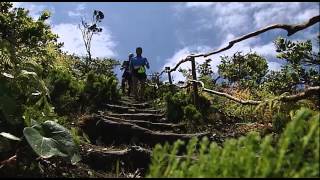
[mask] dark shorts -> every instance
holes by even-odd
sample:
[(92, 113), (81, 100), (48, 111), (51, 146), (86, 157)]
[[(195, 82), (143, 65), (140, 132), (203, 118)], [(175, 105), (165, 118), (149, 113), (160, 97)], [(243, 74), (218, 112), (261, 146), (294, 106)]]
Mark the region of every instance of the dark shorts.
[(125, 71), (122, 76), (123, 80), (124, 79), (130, 80), (131, 78), (131, 73), (130, 73), (126, 71)]
[(139, 70), (133, 70), (133, 75), (139, 79), (139, 80), (143, 80), (147, 79), (147, 77), (145, 73), (140, 73), (136, 72)]

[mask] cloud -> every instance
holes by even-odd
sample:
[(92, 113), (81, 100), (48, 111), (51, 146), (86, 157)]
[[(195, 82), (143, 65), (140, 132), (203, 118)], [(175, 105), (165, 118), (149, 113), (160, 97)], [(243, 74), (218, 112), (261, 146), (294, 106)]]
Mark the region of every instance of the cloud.
[(36, 20), (37, 19), (38, 19), (41, 14), (44, 10), (48, 10), (53, 14), (55, 11), (55, 9), (51, 6), (42, 5), (34, 3), (26, 2), (14, 2), (13, 5), (13, 7), (17, 8), (19, 7), (24, 8), (28, 10), (29, 10), (29, 14), (32, 18)]
[[(35, 20), (37, 20), (40, 16), (43, 11), (47, 10), (51, 12), (51, 15), (52, 17), (55, 12), (55, 8), (51, 6), (36, 4), (38, 3), (24, 2), (13, 2), (13, 8), (24, 8), (29, 11), (29, 15)], [(46, 20), (46, 24), (47, 23), (51, 25), (52, 25), (51, 19), (47, 19), (49, 20)]]
[(76, 17), (81, 16), (82, 13), (83, 15), (83, 10), (87, 9), (86, 8), (85, 3), (82, 3), (78, 5), (77, 6), (75, 10), (76, 11), (69, 11), (68, 14), (70, 17)]
[(13, 6), (13, 8), (16, 8), (21, 6), (22, 2), (11, 2)]
[(209, 30), (207, 29), (214, 30), (218, 35), (226, 33), (232, 33), (237, 35), (241, 35), (274, 23), (300, 23), (314, 16), (319, 14), (319, 3), (297, 2), (283, 2), (277, 3), (267, 2), (263, 3), (259, 2), (221, 2), (217, 3), (209, 2), (187, 2), (183, 4), (180, 4), (174, 8), (177, 14), (183, 15), (193, 13), (197, 18), (196, 22), (197, 26), (196, 29)]
[(319, 7), (314, 6), (313, 7), (311, 3), (306, 3), (297, 2), (293, 3), (277, 3), (270, 5), (269, 5), (262, 7), (263, 9), (254, 12), (254, 16), (253, 14), (255, 26), (259, 28), (272, 24), (277, 23), (301, 23), (305, 21), (314, 16), (319, 14)]
[[(55, 34), (56, 32), (59, 36), (59, 42), (64, 42), (64, 47), (62, 48), (63, 50), (68, 52), (69, 53), (74, 53), (81, 56), (85, 56), (86, 54), (85, 48), (80, 29), (79, 29), (77, 24), (73, 24), (63, 23), (62, 24), (54, 25), (52, 29)], [(98, 35), (94, 35), (92, 39), (92, 43), (91, 48), (92, 53), (91, 53), (93, 57), (113, 57), (117, 56), (117, 54), (114, 49), (116, 45), (117, 44), (113, 41), (111, 33), (106, 27), (102, 27), (103, 31)]]
[[(307, 3), (299, 2), (289, 3), (285, 2), (281, 3), (265, 2), (264, 3), (248, 2), (243, 3), (237, 2), (221, 2), (217, 3), (211, 2), (187, 2), (183, 4), (176, 4), (174, 7), (175, 17), (179, 19), (183, 19), (182, 17), (192, 14), (195, 18), (193, 31), (207, 32), (210, 31), (217, 37), (215, 43), (218, 45), (209, 48), (210, 51), (219, 49), (228, 45), (228, 42), (236, 38), (264, 27), (271, 24), (278, 23), (287, 23), (292, 24), (301, 23), (316, 15), (319, 15), (319, 3)], [(268, 60), (269, 69), (276, 70), (280, 69), (281, 63), (277, 63), (275, 48), (272, 41), (278, 36), (275, 34), (271, 36), (275, 37), (266, 36), (267, 32), (265, 34), (245, 40), (236, 44), (230, 49), (210, 57), (213, 60), (211, 64), (214, 72), (217, 72), (218, 68), (217, 67), (220, 63), (220, 56), (230, 56), (239, 51), (246, 53), (251, 51), (256, 52), (264, 57)], [(288, 39), (315, 39), (316, 36), (311, 27), (301, 32), (299, 32), (294, 36)], [(182, 36), (178, 31), (178, 40), (183, 47), (190, 47), (190, 44), (184, 43), (191, 37)], [(169, 62), (174, 62), (174, 57), (184, 53), (191, 49), (183, 48), (181, 50), (176, 52), (172, 58), (169, 58)], [(280, 33), (275, 31), (274, 31), (270, 33)], [(204, 42), (201, 46), (205, 46)]]
[(283, 65), (281, 63), (273, 62), (268, 61), (268, 68), (269, 70), (278, 71), (281, 69), (281, 65)]
[(188, 2), (187, 1), (186, 6), (191, 8), (194, 7), (208, 7), (213, 5), (215, 3), (213, 2)]
[[(168, 66), (172, 68), (181, 60), (185, 58), (192, 53), (201, 53), (205, 52), (209, 50), (209, 47), (205, 46), (200, 46), (194, 47), (196, 46), (189, 46), (191, 47), (186, 47), (175, 52), (173, 56), (165, 60), (165, 65), (161, 68), (160, 72), (161, 71), (166, 67)], [(174, 83), (177, 83), (179, 81), (185, 81), (185, 77), (183, 77), (182, 73), (178, 72), (179, 69), (190, 69), (191, 67), (191, 63), (189, 62), (187, 62), (180, 65), (177, 70), (172, 73), (171, 72), (172, 78)], [(205, 60), (205, 58), (201, 57), (199, 58), (197, 58), (196, 61), (198, 63), (203, 63)], [(165, 77), (164, 75), (165, 79), (167, 79), (166, 75)]]

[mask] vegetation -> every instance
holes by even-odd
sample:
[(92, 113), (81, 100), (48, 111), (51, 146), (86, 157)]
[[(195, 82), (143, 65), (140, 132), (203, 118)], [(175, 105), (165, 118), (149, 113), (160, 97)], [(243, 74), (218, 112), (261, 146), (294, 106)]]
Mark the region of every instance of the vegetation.
[(227, 56), (223, 57), (221, 57), (221, 63), (222, 64), (218, 65), (219, 70), (219, 74), (226, 79), (232, 84), (237, 84), (239, 87), (244, 88), (254, 88), (261, 83), (262, 79), (266, 74), (268, 70), (268, 67), (266, 59), (262, 57), (255, 53), (250, 53), (243, 55), (239, 52), (234, 54), (231, 58)]
[[(0, 8), (1, 12), (0, 17), (0, 45), (1, 49), (0, 54), (0, 69), (1, 73), (0, 78), (0, 113), (1, 131), (7, 135), (2, 137), (1, 142), (1, 153), (4, 157), (14, 151), (14, 147), (5, 145), (11, 137), (22, 137), (22, 143), (18, 143), (21, 148), (24, 144), (25, 140), (32, 148), (36, 154), (43, 158), (49, 158), (53, 156), (58, 156), (69, 157), (72, 163), (76, 163), (81, 159), (78, 153), (77, 143), (74, 143), (74, 139), (77, 139), (76, 134), (71, 132), (60, 124), (69, 127), (73, 122), (72, 116), (76, 113), (82, 113), (100, 105), (104, 102), (113, 102), (119, 99), (119, 93), (117, 88), (117, 82), (112, 69), (119, 63), (113, 59), (95, 59), (95, 63), (90, 64), (86, 69), (82, 68), (83, 61), (78, 57), (67, 55), (60, 50), (63, 44), (57, 42), (58, 35), (52, 33), (50, 26), (44, 22), (51, 16), (49, 12), (43, 12), (39, 19), (35, 21), (29, 16), (28, 11), (22, 8), (12, 8), (12, 3), (0, 2)], [(85, 71), (90, 69), (90, 73)], [(100, 12), (99, 16), (101, 20)]]
[(157, 145), (153, 151), (152, 163), (148, 177), (174, 177), (172, 178), (182, 177), (250, 177), (319, 177), (319, 132), (319, 121), (320, 113), (307, 109), (303, 108), (295, 112), (292, 112), (292, 118), (282, 134), (278, 138), (271, 135), (264, 137), (260, 137), (258, 133), (253, 132), (237, 140), (233, 139), (228, 139), (221, 147), (215, 143), (210, 143), (207, 138), (202, 139), (199, 143), (197, 139), (191, 140), (186, 146), (187, 148), (186, 157), (183, 159), (175, 157), (180, 146), (184, 144), (181, 140), (172, 145), (165, 144), (165, 146)]
[[(198, 79), (203, 82), (205, 88), (228, 95), (241, 100), (253, 100), (261, 102), (254, 104), (243, 104), (225, 96), (209, 93), (198, 86), (199, 90), (198, 104), (195, 105), (192, 85), (182, 88), (161, 81), (158, 73), (147, 79), (145, 98), (148, 103), (139, 104), (119, 91), (119, 83), (113, 69), (120, 64), (118, 60), (107, 57), (95, 58), (91, 51), (92, 36), (103, 31), (99, 24), (104, 18), (104, 13), (94, 9), (91, 23), (82, 20), (79, 26), (87, 53), (85, 57), (67, 54), (62, 51), (63, 43), (57, 43), (58, 35), (53, 33), (50, 26), (46, 22), (50, 17), (50, 12), (44, 11), (37, 20), (32, 19), (25, 8), (12, 8), (12, 3), (0, 1), (0, 174), (15, 176), (39, 176), (50, 177), (51, 172), (65, 168), (62, 174), (58, 172), (51, 176), (76, 177), (104, 177), (115, 169), (117, 178), (129, 173), (128, 177), (138, 177), (141, 169), (148, 171), (147, 177), (319, 177), (319, 116), (320, 100), (315, 92), (296, 100), (283, 102), (282, 97), (305, 92), (306, 88), (320, 86), (320, 55), (318, 50), (314, 50), (311, 40), (301, 41), (292, 41), (279, 36), (274, 42), (278, 60), (284, 62), (278, 71), (268, 71), (268, 59), (255, 52), (244, 53), (238, 52), (233, 55), (220, 57), (221, 63), (215, 73), (211, 66), (212, 59), (207, 59), (196, 67)], [(211, 134), (201, 140), (194, 138), (188, 142), (179, 140), (172, 144), (166, 143), (155, 145), (160, 142), (174, 142), (177, 138), (188, 139), (192, 136), (201, 136)], [(179, 69), (186, 79), (192, 79), (191, 70)], [(150, 167), (141, 165), (149, 161), (151, 149), (151, 163)], [(140, 137), (145, 137), (142, 144)], [(99, 175), (95, 170), (103, 173)]]

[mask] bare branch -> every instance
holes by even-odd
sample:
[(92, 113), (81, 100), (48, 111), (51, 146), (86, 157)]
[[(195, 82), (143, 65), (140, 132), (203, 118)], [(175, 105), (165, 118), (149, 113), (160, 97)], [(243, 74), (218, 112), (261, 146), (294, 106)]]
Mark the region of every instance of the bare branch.
[(162, 70), (159, 75), (159, 77), (166, 71), (164, 70)]
[[(257, 31), (252, 32), (235, 39), (235, 40), (229, 42), (229, 44), (225, 47), (209, 53), (203, 54), (194, 55), (192, 54), (183, 59), (176, 64), (175, 67), (170, 70), (170, 72), (176, 71), (179, 66), (183, 63), (189, 61), (191, 57), (206, 57), (211, 55), (216, 54), (229, 49), (235, 44), (246, 39), (256, 36), (270, 30), (275, 29), (283, 29), (287, 31), (288, 32), (287, 36), (290, 36), (301, 30), (305, 29), (311, 26), (320, 21), (320, 17), (319, 15), (311, 18), (306, 22), (301, 24), (294, 25), (282, 24), (276, 24), (268, 26)], [(160, 77), (162, 74), (165, 70), (164, 70), (160, 73)]]
[(307, 98), (308, 97), (315, 95), (319, 95), (316, 97), (319, 97), (320, 93), (320, 86), (316, 86), (314, 87), (310, 87), (308, 88), (304, 91), (300, 93), (295, 95), (285, 96), (279, 98), (280, 101), (288, 102), (292, 101), (296, 101)]
[(252, 37), (256, 36), (272, 29), (283, 29), (287, 31), (288, 32), (287, 36), (290, 36), (301, 30), (305, 29), (311, 26), (320, 21), (320, 17), (319, 15), (309, 19), (307, 22), (300, 24), (295, 25), (281, 24), (277, 24), (271, 25), (254, 32), (252, 32), (229, 42), (228, 46), (225, 47), (215, 51), (204, 54), (192, 55), (189, 57), (199, 57), (203, 56), (206, 57), (211, 55), (216, 54), (231, 48), (233, 45), (239, 42)]
[[(298, 94), (287, 96), (283, 96), (278, 98), (279, 101), (287, 102), (296, 101), (307, 98), (308, 97), (319, 94), (320, 90), (320, 86), (314, 86), (316, 87), (311, 87), (306, 89), (302, 92)], [(257, 105), (263, 102), (264, 101), (246, 100), (242, 100), (231, 95), (226, 93), (221, 92), (208, 89), (204, 87), (204, 83), (202, 81), (194, 80), (188, 80), (188, 81), (200, 83), (202, 87), (203, 91), (207, 92), (221, 96), (225, 97), (229, 99), (244, 105)]]
[(175, 67), (170, 70), (170, 72), (176, 71), (176, 70), (180, 65), (181, 64), (185, 62), (190, 61), (190, 58), (186, 57), (188, 58), (183, 59), (177, 63)]
[(180, 86), (176, 84), (171, 84), (179, 88), (186, 88), (190, 86), (191, 85), (188, 81), (187, 83), (181, 86)]
[(190, 60), (189, 58), (192, 57), (207, 57), (221, 52), (229, 49), (235, 44), (244, 40), (258, 35), (270, 30), (275, 29), (283, 29), (287, 31), (288, 32), (287, 36), (290, 36), (301, 30), (305, 29), (311, 26), (320, 21), (320, 16), (316, 16), (311, 18), (306, 22), (301, 24), (296, 25), (280, 24), (276, 24), (268, 26), (257, 31), (252, 32), (248, 34), (244, 35), (229, 42), (227, 46), (212, 52), (207, 53), (205, 54), (189, 55), (187, 58), (183, 59), (177, 63), (175, 67), (170, 70), (170, 72), (176, 71), (176, 70), (181, 64)]

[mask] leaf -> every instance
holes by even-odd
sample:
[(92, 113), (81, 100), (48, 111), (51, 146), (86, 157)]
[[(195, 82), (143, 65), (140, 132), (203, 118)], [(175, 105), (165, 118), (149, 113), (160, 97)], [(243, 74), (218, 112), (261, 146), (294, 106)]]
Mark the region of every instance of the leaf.
[(21, 139), (9, 133), (3, 132), (1, 132), (0, 135), (8, 139), (12, 140), (21, 141)]
[(43, 158), (49, 158), (55, 155), (62, 156), (68, 156), (65, 154), (60, 152), (58, 148), (57, 149), (58, 144), (54, 139), (48, 138), (41, 135), (40, 132), (35, 129), (30, 127), (25, 127), (27, 128), (24, 128), (23, 132), (28, 142), (36, 153)]
[(40, 128), (26, 127), (23, 132), (28, 142), (31, 146), (34, 151), (40, 156), (44, 158), (49, 158), (53, 156), (57, 156), (68, 157), (71, 159), (71, 163), (74, 164), (80, 161), (81, 159), (77, 152), (77, 148), (68, 129), (53, 121), (46, 121), (40, 125)]
[(100, 10), (98, 13), (99, 19), (104, 19), (104, 15)]
[(42, 93), (38, 91), (31, 94), (33, 96), (38, 96), (42, 94)]
[(71, 162), (74, 166), (77, 162), (81, 161), (81, 158), (79, 154), (74, 154), (71, 159)]
[(14, 79), (13, 78), (15, 77), (12, 75), (4, 72), (0, 74), (2, 74), (2, 75), (8, 78)]
[(26, 70), (21, 70), (21, 74), (24, 75), (36, 75), (34, 76), (38, 75), (34, 72), (31, 72)]

